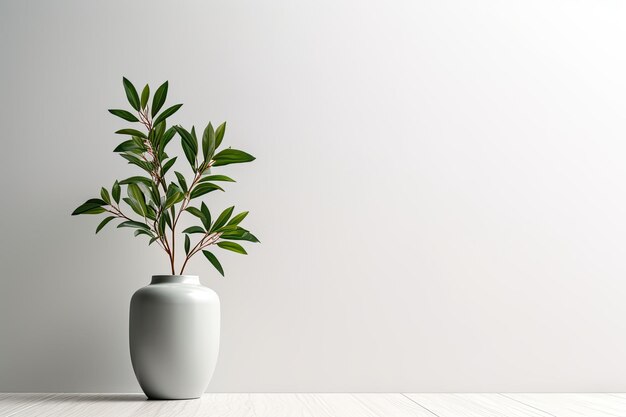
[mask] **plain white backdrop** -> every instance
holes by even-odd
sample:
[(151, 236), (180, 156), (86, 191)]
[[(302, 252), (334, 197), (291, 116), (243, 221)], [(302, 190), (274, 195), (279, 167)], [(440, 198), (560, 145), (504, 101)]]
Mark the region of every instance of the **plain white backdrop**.
[(223, 308), (222, 353), (209, 391), (625, 391), (626, 387), (626, 4), (618, 1), (268, 1), (102, 1), (0, 1), (0, 196), (0, 391), (139, 392), (129, 360), (127, 330), (129, 297), (155, 273), (167, 273), (166, 257), (127, 230), (107, 229), (95, 237), (96, 217), (69, 217), (72, 210), (104, 186), (137, 172), (111, 151), (121, 139), (112, 133), (125, 125), (105, 111), (126, 105), (120, 78), (125, 75), (138, 85), (170, 82), (169, 103), (186, 103), (171, 120), (188, 126), (228, 120), (225, 143), (256, 155), (255, 163), (221, 169), (239, 181), (209, 201), (214, 212), (233, 204), (251, 212), (246, 223), (261, 239), (247, 257), (226, 253), (221, 258), (228, 277), (221, 279), (204, 258), (193, 261), (189, 269), (220, 294)]

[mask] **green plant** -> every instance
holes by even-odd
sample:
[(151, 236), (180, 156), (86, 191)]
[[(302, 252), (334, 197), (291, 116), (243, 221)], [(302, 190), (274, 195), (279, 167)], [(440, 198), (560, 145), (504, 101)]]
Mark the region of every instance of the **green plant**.
[[(150, 245), (156, 242), (168, 255), (172, 274), (175, 274), (177, 226), (184, 211), (199, 219), (199, 224), (183, 230), (185, 257), (179, 273), (183, 274), (188, 261), (200, 251), (223, 276), (224, 271), (216, 256), (206, 248), (214, 245), (220, 248), (246, 255), (245, 249), (235, 241), (259, 242), (254, 235), (239, 225), (249, 212), (242, 212), (233, 216), (234, 207), (229, 207), (213, 220), (207, 205), (203, 201), (198, 206), (199, 199), (216, 190), (225, 191), (216, 182), (235, 182), (229, 176), (212, 174), (211, 168), (225, 165), (250, 162), (255, 159), (252, 155), (237, 149), (226, 148), (218, 152), (224, 138), (226, 122), (214, 129), (211, 123), (207, 125), (199, 142), (194, 126), (190, 131), (178, 125), (167, 128), (166, 120), (179, 110), (182, 104), (176, 104), (161, 111), (165, 103), (168, 90), (168, 82), (163, 83), (156, 91), (149, 106), (150, 90), (147, 84), (140, 95), (131, 82), (123, 77), (123, 84), (127, 98), (134, 112), (117, 109), (109, 110), (110, 113), (132, 123), (140, 123), (145, 130), (129, 128), (119, 130), (115, 133), (131, 137), (115, 147), (114, 152), (143, 170), (143, 174), (114, 182), (110, 191), (103, 186), (99, 198), (89, 199), (71, 214), (107, 214), (96, 228), (96, 234), (112, 220), (121, 220), (117, 228), (135, 228), (134, 236), (147, 236)], [(193, 172), (193, 177), (189, 181), (179, 172), (174, 170), (175, 181), (166, 180), (166, 174), (172, 170), (177, 158), (168, 156), (165, 148), (176, 135), (180, 138), (183, 152)], [(132, 216), (119, 202), (124, 201), (132, 211)], [(126, 187), (127, 197), (122, 197), (122, 187)]]

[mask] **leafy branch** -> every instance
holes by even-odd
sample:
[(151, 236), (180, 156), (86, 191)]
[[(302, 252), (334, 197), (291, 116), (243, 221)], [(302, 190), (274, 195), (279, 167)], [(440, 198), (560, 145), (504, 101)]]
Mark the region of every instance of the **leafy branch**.
[[(256, 158), (241, 150), (227, 148), (218, 152), (224, 137), (226, 126), (225, 122), (215, 128), (209, 121), (199, 141), (194, 126), (190, 131), (179, 125), (167, 127), (167, 120), (181, 108), (183, 104), (176, 104), (161, 111), (167, 98), (168, 82), (163, 83), (156, 91), (149, 106), (150, 92), (149, 84), (145, 86), (140, 95), (129, 79), (123, 78), (123, 84), (127, 99), (134, 112), (122, 109), (110, 109), (110, 113), (128, 122), (141, 124), (142, 130), (127, 127), (114, 133), (130, 137), (115, 148), (114, 152), (142, 170), (143, 174), (115, 181), (110, 191), (103, 186), (99, 198), (89, 199), (75, 210), (71, 215), (108, 213), (96, 228), (96, 234), (113, 220), (121, 220), (117, 227), (135, 229), (134, 236), (149, 236), (148, 244), (157, 243), (168, 257), (171, 273), (175, 275), (177, 233), (176, 228), (183, 212), (190, 213), (201, 223), (183, 230), (185, 257), (179, 273), (183, 274), (189, 260), (201, 251), (222, 276), (224, 271), (217, 257), (206, 248), (212, 246), (242, 254), (247, 254), (244, 248), (234, 241), (260, 242), (253, 234), (239, 225), (249, 212), (243, 212), (233, 216), (234, 207), (227, 208), (213, 222), (207, 205), (203, 201), (199, 208), (191, 206), (191, 202), (214, 191), (225, 191), (215, 182), (236, 182), (226, 175), (213, 175), (210, 170), (214, 167), (250, 162)], [(193, 178), (188, 182), (183, 174), (174, 170), (175, 181), (169, 181), (166, 176), (176, 163), (177, 157), (170, 158), (165, 149), (175, 136), (179, 137), (183, 152), (193, 172)], [(125, 203), (134, 214), (126, 214), (120, 203)], [(190, 235), (201, 234), (193, 247)], [(122, 197), (122, 187), (126, 187), (126, 197)]]

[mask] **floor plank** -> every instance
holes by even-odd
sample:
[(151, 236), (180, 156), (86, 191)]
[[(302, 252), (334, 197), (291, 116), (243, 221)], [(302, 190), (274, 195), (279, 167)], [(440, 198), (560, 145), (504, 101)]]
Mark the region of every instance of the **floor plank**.
[(125, 417), (159, 417), (163, 416), (198, 417), (626, 417), (626, 394), (395, 394), (242, 394), (205, 394), (201, 399), (182, 401), (149, 401), (143, 394), (0, 394), (0, 417), (102, 417), (106, 416)]
[(205, 394), (201, 399), (193, 400), (169, 401), (155, 401), (147, 400), (143, 394), (63, 394), (19, 413), (19, 417), (102, 417), (106, 416), (125, 417), (158, 417), (162, 416), (207, 417), (241, 417), (256, 416), (250, 401), (250, 394)]
[(39, 417), (56, 416), (65, 416), (69, 417), (78, 416), (101, 416), (106, 415), (123, 417), (124, 416), (133, 416), (136, 410), (140, 408), (145, 401), (145, 396), (137, 394), (59, 394), (23, 411), (19, 412), (19, 417), (28, 417), (35, 416)]
[(0, 393), (0, 417), (7, 417), (12, 416), (19, 412), (36, 405), (47, 399), (54, 397), (55, 394), (25, 393)]
[(400, 417), (433, 417), (433, 415), (401, 394), (391, 393), (393, 394), (298, 394), (298, 398), (305, 404), (312, 416), (317, 417), (333, 417), (337, 416), (346, 417), (385, 417), (389, 416)]
[(527, 405), (539, 408), (547, 412), (556, 417), (621, 417), (626, 416), (626, 399), (612, 394), (504, 394), (506, 397), (514, 399)]
[(184, 401), (148, 401), (143, 395), (135, 394), (61, 394), (39, 402), (36, 406), (21, 410), (19, 417), (78, 417), (83, 416), (96, 417), (111, 416), (122, 417), (173, 416), (196, 417), (334, 417), (432, 417), (434, 416), (401, 394), (205, 394), (201, 399)]
[(519, 402), (505, 397), (499, 394), (405, 394), (406, 396), (430, 411), (438, 417), (547, 417), (552, 417), (550, 414)]
[(383, 416), (406, 417), (412, 416), (419, 417), (433, 417), (435, 415), (404, 395), (395, 393), (393, 394), (355, 394), (355, 397), (367, 405), (367, 407), (373, 410), (379, 415)]

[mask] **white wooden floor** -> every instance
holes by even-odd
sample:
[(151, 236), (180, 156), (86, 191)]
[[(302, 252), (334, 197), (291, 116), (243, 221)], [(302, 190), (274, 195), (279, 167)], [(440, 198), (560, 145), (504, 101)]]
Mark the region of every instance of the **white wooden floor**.
[(0, 417), (52, 416), (75, 417), (83, 416), (94, 417), (108, 416), (121, 417), (141, 416), (220, 417), (370, 417), (500, 417), (626, 417), (626, 394), (407, 394), (396, 393), (382, 394), (206, 394), (199, 400), (176, 401), (149, 401), (141, 394), (0, 394)]

